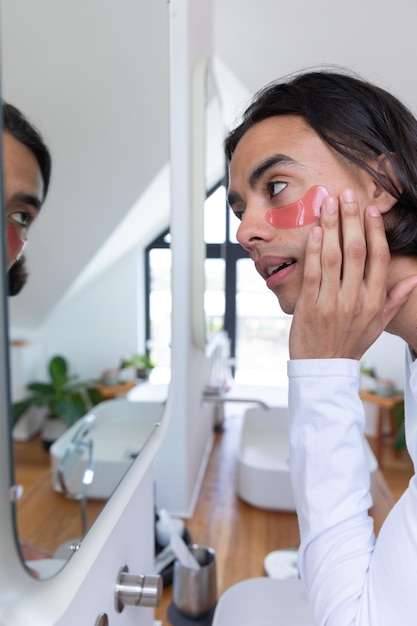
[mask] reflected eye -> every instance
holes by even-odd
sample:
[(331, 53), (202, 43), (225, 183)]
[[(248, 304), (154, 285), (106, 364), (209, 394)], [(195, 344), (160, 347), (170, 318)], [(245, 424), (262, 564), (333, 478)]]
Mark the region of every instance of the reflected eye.
[(21, 226), (28, 227), (32, 224), (33, 220), (33, 216), (28, 213), (24, 211), (15, 211), (9, 215), (9, 218)]

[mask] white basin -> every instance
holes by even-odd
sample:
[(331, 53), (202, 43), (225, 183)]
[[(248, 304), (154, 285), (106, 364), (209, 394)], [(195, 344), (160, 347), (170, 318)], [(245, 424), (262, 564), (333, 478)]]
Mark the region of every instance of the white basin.
[(229, 588), (219, 599), (211, 626), (314, 626), (313, 620), (302, 583), (299, 579), (287, 580), (279, 580), (268, 578), (252, 578), (236, 584)]
[[(243, 420), (241, 435), (237, 456), (237, 493), (244, 500), (253, 506), (263, 509), (272, 510), (295, 511), (295, 506), (290, 479), (289, 458), (288, 407), (275, 407), (270, 409), (256, 408), (248, 409), (245, 413)], [(364, 437), (364, 446), (370, 472), (376, 471), (378, 463)]]
[[(84, 442), (92, 440), (94, 471), (92, 482), (87, 487), (86, 494), (88, 499), (105, 499), (109, 498), (139, 453), (162, 418), (164, 407), (164, 402), (131, 402), (125, 399), (115, 399), (100, 403), (56, 440), (50, 449), (50, 453), (54, 490), (61, 492), (62, 488), (58, 479), (58, 468), (68, 447), (75, 436)], [(69, 492), (75, 495), (81, 491), (83, 476), (88, 464), (88, 450), (80, 451), (69, 473), (67, 483)]]

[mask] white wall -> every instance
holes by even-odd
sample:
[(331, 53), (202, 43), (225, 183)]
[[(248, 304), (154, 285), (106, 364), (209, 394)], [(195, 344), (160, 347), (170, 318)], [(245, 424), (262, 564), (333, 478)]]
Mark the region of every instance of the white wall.
[(384, 332), (365, 354), (362, 360), (364, 364), (375, 369), (376, 375), (381, 378), (386, 378), (392, 380), (396, 385), (398, 389), (404, 390), (405, 343), (401, 338)]
[(68, 301), (61, 304), (53, 310), (41, 328), (40, 337), (46, 358), (58, 353), (67, 357), (75, 372), (83, 378), (100, 376), (102, 370), (120, 366), (121, 358), (128, 357), (138, 351), (139, 345), (144, 345), (144, 267), (142, 250), (132, 250), (85, 286)]

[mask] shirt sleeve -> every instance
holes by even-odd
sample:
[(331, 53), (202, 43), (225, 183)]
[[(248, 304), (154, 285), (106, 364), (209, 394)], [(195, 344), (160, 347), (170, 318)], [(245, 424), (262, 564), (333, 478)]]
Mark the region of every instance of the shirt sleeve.
[[(300, 553), (300, 573), (306, 587), (316, 624), (320, 626), (416, 626), (417, 540), (417, 477), (413, 475), (408, 487), (388, 515), (375, 542), (372, 520), (367, 513), (371, 503), (369, 473), (363, 446), (364, 411), (359, 395), (359, 363), (346, 359), (289, 361), (290, 460), (293, 489), (299, 520), (301, 538)], [(408, 359), (405, 382), (407, 447), (415, 466), (417, 454), (417, 363)]]
[(315, 359), (311, 360), (296, 360), (288, 362), (289, 390), (290, 447), (291, 477), (299, 522), (301, 541), (299, 556), (300, 575), (305, 584), (316, 624), (330, 626), (346, 626), (356, 624), (383, 624), (379, 622), (360, 621), (358, 616), (369, 610), (363, 607), (367, 597), (367, 575), (375, 543), (372, 520), (367, 512), (371, 506), (370, 479), (363, 441), (364, 409), (359, 396), (359, 362), (347, 359)]

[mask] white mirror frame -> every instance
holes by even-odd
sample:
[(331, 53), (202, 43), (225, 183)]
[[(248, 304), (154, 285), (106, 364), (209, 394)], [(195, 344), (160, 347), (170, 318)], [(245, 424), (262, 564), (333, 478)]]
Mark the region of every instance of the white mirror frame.
[[(115, 614), (114, 599), (114, 587), (118, 570), (126, 564), (132, 573), (152, 573), (154, 567), (153, 520), (153, 475), (150, 467), (166, 430), (167, 420), (162, 419), (161, 424), (155, 431), (95, 523), (93, 531), (87, 534), (80, 549), (74, 555), (63, 570), (51, 579), (38, 581), (30, 575), (20, 560), (15, 547), (15, 533), (12, 515), (7, 515), (6, 511), (10, 510), (10, 492), (5, 477), (10, 475), (10, 455), (0, 454), (0, 505), (2, 513), (0, 517), (0, 536), (2, 540), (2, 557), (0, 561), (0, 624), (17, 626), (33, 624), (51, 624), (62, 626), (73, 626), (78, 616), (79, 622), (86, 626), (94, 626), (96, 618), (101, 612), (107, 613), (111, 624), (111, 615)], [(110, 549), (120, 523), (124, 525), (125, 546), (121, 545), (119, 532), (117, 540), (117, 550)], [(7, 419), (0, 419), (0, 437), (8, 437)], [(153, 624), (152, 609), (139, 609), (149, 613), (149, 624)], [(118, 623), (132, 624), (126, 615), (126, 621), (118, 614)], [(114, 580), (108, 581), (103, 572), (113, 572)], [(66, 616), (67, 610), (72, 604), (74, 609)], [(167, 412), (171, 411), (168, 398)], [(131, 550), (133, 539), (135, 550)], [(146, 538), (141, 544), (140, 537)]]
[[(4, 442), (0, 458), (0, 535), (2, 548), (0, 562), (0, 626), (32, 626), (36, 624), (48, 624), (58, 626), (72, 626), (77, 622), (86, 626), (94, 626), (99, 615), (103, 613), (107, 614), (110, 622), (116, 618), (120, 626), (139, 623), (143, 626), (151, 626), (153, 622), (153, 609), (130, 607), (122, 613), (117, 611), (114, 595), (118, 572), (126, 565), (130, 572), (137, 574), (152, 574), (154, 570), (154, 486), (152, 463), (167, 428), (168, 419), (163, 416), (159, 426), (155, 429), (141, 452), (101, 513), (80, 547), (60, 573), (49, 579), (39, 581), (31, 575), (18, 554), (14, 506), (10, 506), (13, 481), (12, 458), (10, 435), (10, 406), (8, 317), (7, 310), (7, 290), (5, 237), (0, 240), (0, 338), (0, 441)], [(170, 398), (168, 398), (164, 414), (171, 414)], [(0, 151), (2, 151), (2, 134), (0, 129)], [(143, 611), (139, 622), (138, 610)], [(118, 531), (123, 524), (123, 532)]]

